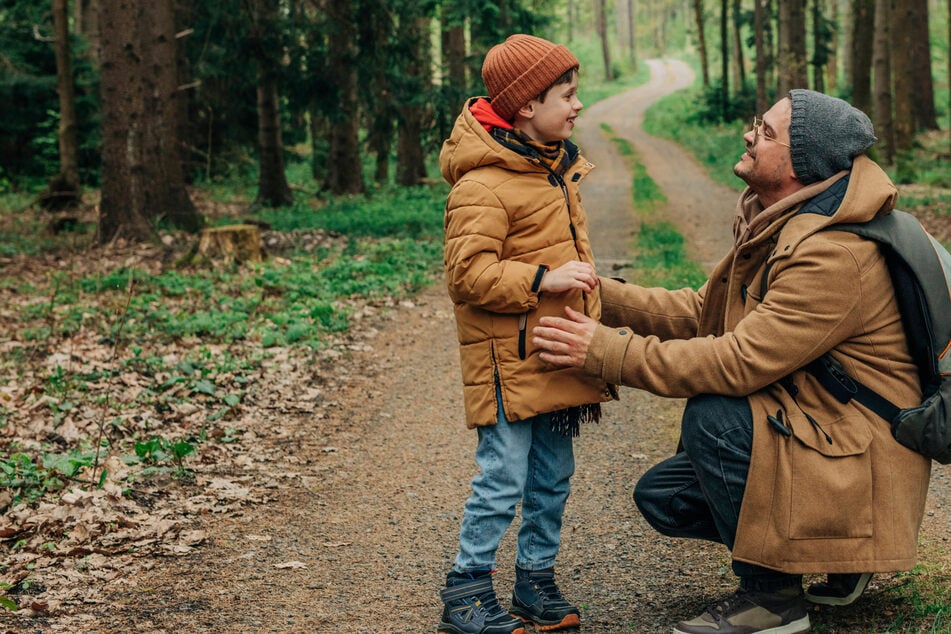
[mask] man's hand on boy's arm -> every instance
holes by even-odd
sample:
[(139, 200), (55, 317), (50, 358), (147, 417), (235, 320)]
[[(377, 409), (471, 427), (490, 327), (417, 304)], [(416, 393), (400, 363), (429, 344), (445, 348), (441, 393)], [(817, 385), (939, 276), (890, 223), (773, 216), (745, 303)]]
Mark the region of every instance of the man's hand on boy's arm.
[(552, 292), (559, 293), (578, 288), (584, 292), (591, 292), (597, 288), (599, 281), (595, 268), (591, 264), (578, 261), (571, 261), (555, 269), (547, 271), (543, 276), (538, 291), (543, 292)]
[(539, 353), (539, 358), (545, 362), (560, 366), (584, 368), (589, 346), (594, 336), (598, 322), (569, 307), (564, 307), (568, 319), (548, 316), (540, 318), (540, 325), (533, 328), (533, 344), (545, 352)]

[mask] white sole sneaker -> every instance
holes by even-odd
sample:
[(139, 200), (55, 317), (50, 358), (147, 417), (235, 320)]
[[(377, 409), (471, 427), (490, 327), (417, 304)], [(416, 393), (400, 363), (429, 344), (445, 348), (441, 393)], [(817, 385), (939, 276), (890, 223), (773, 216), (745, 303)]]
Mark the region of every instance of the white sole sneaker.
[(810, 585), (804, 594), (805, 599), (812, 603), (822, 605), (841, 606), (850, 605), (864, 593), (872, 576), (872, 573), (864, 573), (859, 576), (858, 581), (849, 594), (844, 596), (830, 595), (821, 593), (817, 594), (813, 594), (813, 589), (817, 586), (821, 586), (824, 591), (829, 587), (827, 583), (819, 583)]

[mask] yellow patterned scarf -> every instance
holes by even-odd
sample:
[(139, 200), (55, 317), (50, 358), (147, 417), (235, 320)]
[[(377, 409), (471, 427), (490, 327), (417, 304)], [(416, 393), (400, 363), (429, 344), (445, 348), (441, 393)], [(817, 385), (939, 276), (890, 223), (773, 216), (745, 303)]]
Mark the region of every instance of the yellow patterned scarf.
[(510, 129), (505, 129), (497, 127), (492, 130), (493, 137), (503, 145), (519, 153), (536, 160), (549, 168), (552, 172), (561, 177), (571, 165), (572, 159), (567, 150), (566, 143), (562, 141), (546, 144), (535, 141), (516, 128)]

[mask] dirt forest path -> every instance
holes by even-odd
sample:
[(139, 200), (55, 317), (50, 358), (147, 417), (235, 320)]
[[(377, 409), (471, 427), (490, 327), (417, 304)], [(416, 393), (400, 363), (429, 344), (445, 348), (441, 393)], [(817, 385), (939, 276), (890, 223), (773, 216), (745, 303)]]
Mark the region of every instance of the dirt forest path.
[[(574, 139), (580, 146), (584, 155), (597, 166), (583, 185), (583, 198), (590, 218), (592, 243), (601, 268), (613, 267), (630, 260), (631, 244), (637, 225), (632, 204), (631, 177), (623, 159), (610, 140), (610, 136), (626, 139), (631, 143), (648, 173), (667, 197), (669, 218), (678, 226), (685, 237), (691, 257), (709, 271), (726, 251), (732, 242), (730, 229), (737, 193), (729, 188), (712, 182), (693, 157), (675, 143), (646, 134), (641, 128), (646, 110), (660, 98), (691, 85), (695, 77), (686, 63), (676, 60), (648, 60), (652, 77), (645, 85), (601, 101), (583, 111)], [(737, 159), (742, 151), (742, 141), (738, 140)], [(607, 126), (612, 133), (606, 133), (601, 126)]]
[[(277, 400), (264, 384), (241, 425), (258, 450), (240, 460), (200, 472), (198, 486), (222, 479), (241, 486), (253, 502), (188, 516), (188, 522), (208, 536), (196, 555), (143, 559), (133, 575), (114, 580), (77, 608), (26, 629), (0, 622), (0, 631), (143, 633), (434, 633), (440, 610), (438, 590), (455, 554), (461, 513), (474, 469), (475, 433), (464, 430), (459, 364), (451, 306), (440, 284), (392, 310), (363, 318), (346, 353), (270, 369), (272, 393), (287, 393), (281, 386), (294, 386), (297, 400)], [(629, 497), (634, 483), (645, 470), (674, 450), (682, 403), (624, 389), (621, 402), (608, 404), (603, 422), (586, 426), (576, 444), (577, 469), (565, 518), (558, 574), (565, 594), (583, 607), (584, 632), (601, 634), (669, 632), (670, 625), (735, 587), (723, 547), (662, 537), (648, 528)], [(708, 266), (726, 249), (734, 194), (709, 182), (678, 148), (640, 133), (639, 124), (647, 103), (690, 82), (679, 63), (655, 62), (650, 84), (590, 107), (577, 136), (587, 157), (597, 166), (582, 190), (590, 214), (595, 251), (607, 262), (624, 260), (635, 225), (630, 207), (630, 176), (599, 131), (602, 121), (633, 142), (652, 177), (662, 186), (696, 257)], [(948, 505), (931, 497), (924, 534), (948, 555)], [(508, 531), (498, 556), (497, 590), (505, 602), (513, 581), (514, 530)], [(825, 632), (850, 632), (847, 615), (825, 620)], [(937, 472), (935, 485), (950, 489), (946, 472)]]

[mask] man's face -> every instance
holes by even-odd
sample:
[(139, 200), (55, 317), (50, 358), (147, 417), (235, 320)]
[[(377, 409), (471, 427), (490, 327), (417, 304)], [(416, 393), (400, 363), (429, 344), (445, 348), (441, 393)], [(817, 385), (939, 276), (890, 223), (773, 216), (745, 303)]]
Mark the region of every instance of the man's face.
[(762, 115), (763, 122), (758, 129), (745, 132), (746, 151), (734, 167), (734, 173), (743, 180), (762, 198), (781, 198), (787, 189), (796, 182), (792, 165), (789, 132), (792, 105), (790, 99), (784, 98)]

